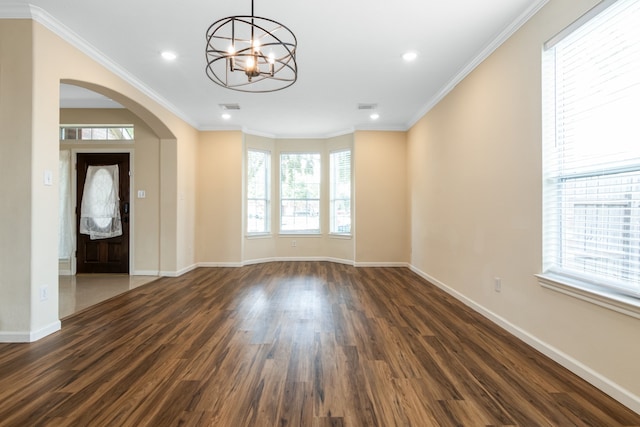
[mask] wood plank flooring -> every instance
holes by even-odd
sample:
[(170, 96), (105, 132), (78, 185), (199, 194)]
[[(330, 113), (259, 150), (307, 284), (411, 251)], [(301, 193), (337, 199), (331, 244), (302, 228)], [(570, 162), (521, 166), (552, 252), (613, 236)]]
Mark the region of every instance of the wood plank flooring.
[(199, 269), (177, 278), (162, 278), (64, 319), (61, 331), (32, 344), (0, 344), (0, 426), (499, 426), (640, 426), (640, 417), (405, 268), (360, 268), (325, 262), (279, 262), (238, 268)]

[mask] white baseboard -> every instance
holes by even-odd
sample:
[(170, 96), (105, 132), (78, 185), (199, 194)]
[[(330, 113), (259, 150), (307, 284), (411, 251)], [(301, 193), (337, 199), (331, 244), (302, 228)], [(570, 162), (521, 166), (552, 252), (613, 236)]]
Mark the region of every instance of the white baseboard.
[(192, 265), (176, 271), (159, 271), (159, 276), (164, 277), (178, 277), (195, 269), (198, 267), (198, 264), (192, 264)]
[(36, 341), (42, 338), (60, 330), (61, 328), (61, 322), (58, 320), (36, 331), (23, 331), (19, 332), (5, 331), (0, 331), (0, 343), (28, 343)]
[(235, 262), (203, 262), (201, 263), (197, 263), (197, 267), (212, 268), (217, 268), (215, 267), (222, 268), (229, 267), (234, 268), (241, 267), (245, 264), (241, 263)]
[[(330, 257), (270, 257), (268, 258), (252, 259), (239, 262), (200, 262), (179, 271), (163, 271), (157, 272), (160, 276), (171, 277), (177, 277), (182, 275), (199, 267), (207, 268), (226, 267), (239, 267), (274, 262), (296, 262), (309, 261), (330, 262), (348, 265), (358, 267), (411, 267), (407, 262), (356, 262), (352, 260)], [(151, 276), (156, 274), (147, 274)], [(142, 274), (137, 272), (135, 274)]]
[(352, 266), (356, 266), (355, 262), (353, 260), (349, 260), (337, 258), (328, 257), (330, 258), (325, 258), (324, 261)]
[(553, 360), (599, 389), (635, 412), (640, 414), (640, 397), (614, 382), (563, 352), (515, 325), (488, 309), (424, 272), (410, 264), (411, 270), (426, 280), (446, 292), (466, 305)]
[(383, 267), (392, 268), (403, 267), (407, 268), (411, 265), (405, 262), (356, 262), (353, 264), (357, 267)]
[(130, 274), (133, 276), (159, 276), (160, 274), (161, 273), (157, 270), (136, 270), (132, 273)]
[(240, 263), (240, 266), (244, 266), (260, 264), (279, 261), (279, 259), (274, 257), (270, 257), (272, 258), (266, 258), (247, 260)]
[(251, 265), (261, 264), (273, 262), (290, 262), (313, 261), (318, 261), (331, 262), (349, 265), (354, 265), (354, 261), (329, 257), (271, 257), (269, 258), (264, 258), (247, 260), (240, 262), (202, 262), (197, 264), (198, 267), (241, 267)]

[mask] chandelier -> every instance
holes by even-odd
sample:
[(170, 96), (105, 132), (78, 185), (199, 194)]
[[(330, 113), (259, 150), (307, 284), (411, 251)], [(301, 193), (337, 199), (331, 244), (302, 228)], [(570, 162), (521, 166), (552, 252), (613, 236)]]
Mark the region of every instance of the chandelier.
[(245, 92), (271, 92), (290, 87), (297, 79), (296, 49), (297, 43), (295, 35), (285, 26), (271, 19), (254, 16), (253, 0), (251, 0), (251, 16), (231, 16), (216, 21), (208, 29), (206, 35), (207, 40), (206, 53), (206, 75), (215, 83), (229, 89)]

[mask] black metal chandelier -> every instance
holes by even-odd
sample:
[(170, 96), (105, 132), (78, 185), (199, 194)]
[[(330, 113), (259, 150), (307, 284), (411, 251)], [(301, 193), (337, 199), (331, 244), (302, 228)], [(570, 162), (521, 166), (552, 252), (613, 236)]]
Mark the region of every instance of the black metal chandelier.
[(208, 78), (218, 85), (234, 90), (246, 92), (271, 92), (290, 87), (297, 79), (297, 69), (296, 56), (297, 40), (292, 31), (282, 24), (270, 19), (254, 16), (253, 0), (251, 0), (251, 15), (226, 17), (215, 22), (208, 28), (206, 35), (207, 40), (206, 53), (207, 66), (206, 71)]

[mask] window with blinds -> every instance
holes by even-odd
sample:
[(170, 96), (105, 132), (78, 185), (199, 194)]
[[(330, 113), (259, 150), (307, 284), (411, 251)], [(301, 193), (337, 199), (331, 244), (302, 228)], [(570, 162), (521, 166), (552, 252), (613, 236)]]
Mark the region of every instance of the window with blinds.
[(635, 0), (605, 1), (545, 45), (543, 56), (544, 166), (544, 238), (544, 270), (598, 289), (640, 298), (640, 0)]
[(251, 234), (254, 233), (270, 233), (270, 192), (271, 156), (269, 152), (249, 149), (247, 153), (247, 232)]
[(310, 233), (315, 234), (320, 233), (320, 201), (321, 179), (321, 153), (282, 153), (280, 157), (280, 233)]
[(336, 234), (351, 234), (351, 150), (343, 150), (330, 153), (330, 174), (329, 178), (330, 184), (330, 232)]

